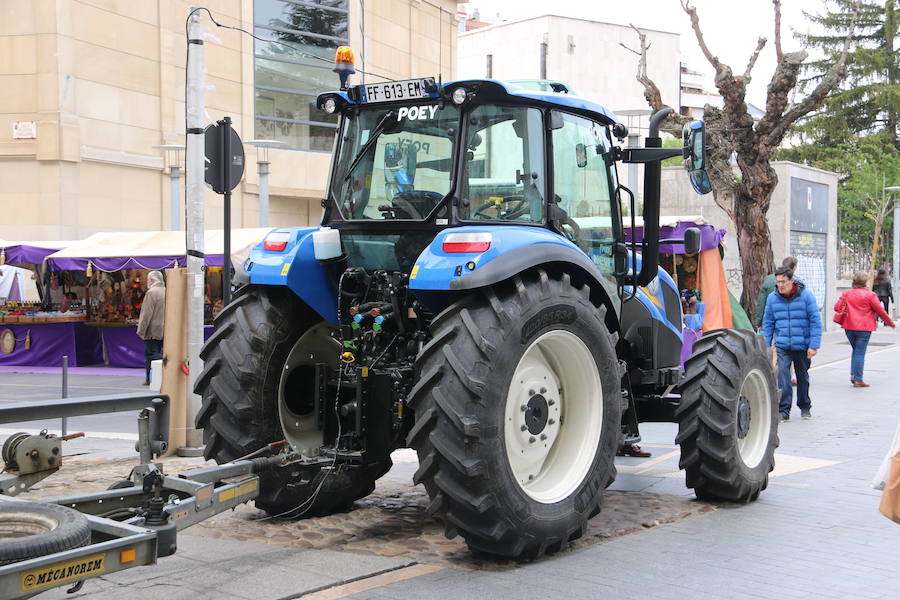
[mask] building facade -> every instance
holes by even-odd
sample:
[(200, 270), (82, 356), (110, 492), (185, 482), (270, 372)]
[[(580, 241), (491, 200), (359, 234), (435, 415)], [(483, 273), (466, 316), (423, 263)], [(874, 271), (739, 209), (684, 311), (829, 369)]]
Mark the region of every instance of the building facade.
[[(579, 95), (599, 103), (614, 111), (648, 108), (642, 86), (636, 79), (638, 56), (624, 47), (640, 49), (638, 34), (628, 26), (553, 15), (546, 15), (522, 20), (501, 22), (461, 33), (459, 37), (459, 74), (460, 78), (489, 76), (498, 79), (548, 79), (565, 82)], [(680, 107), (680, 35), (673, 33), (642, 29), (651, 47), (648, 57), (647, 74), (659, 86), (663, 102), (672, 107)]]
[[(31, 0), (27, 2), (0, 2), (0, 127), (0, 237), (10, 240), (79, 239), (98, 231), (167, 230), (172, 222), (168, 169), (171, 161), (183, 160), (183, 153), (161, 151), (153, 146), (184, 144), (185, 20), (194, 2), (179, 0)], [(273, 139), (285, 145), (270, 151), (270, 226), (315, 224), (320, 216), (336, 120), (313, 106), (317, 92), (339, 87), (331, 66), (336, 46), (350, 44), (356, 51), (356, 66), (372, 75), (356, 74), (350, 83), (375, 80), (375, 74), (394, 79), (422, 76), (454, 77), (456, 58), (456, 3), (445, 0), (214, 0), (204, 3), (219, 23), (253, 32), (260, 40), (235, 30), (216, 27), (205, 14), (201, 17), (206, 34), (206, 120), (210, 123), (229, 115), (242, 140)], [(232, 197), (232, 226), (253, 228), (259, 224), (257, 149), (245, 143), (245, 175)], [(220, 229), (223, 221), (222, 197), (209, 192), (205, 196), (206, 226)]]

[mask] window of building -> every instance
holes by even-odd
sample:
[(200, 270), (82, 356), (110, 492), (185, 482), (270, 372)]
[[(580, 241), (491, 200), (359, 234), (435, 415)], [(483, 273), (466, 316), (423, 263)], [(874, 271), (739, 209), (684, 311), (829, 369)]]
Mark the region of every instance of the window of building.
[[(255, 138), (260, 139), (273, 139), (286, 142), (290, 148), (304, 150), (331, 151), (337, 124), (337, 115), (330, 115), (316, 108), (315, 101), (318, 93), (337, 88), (339, 84), (337, 77), (331, 70), (335, 48), (348, 44), (348, 0), (254, 0), (254, 33), (265, 41), (255, 40)], [(289, 43), (291, 48), (275, 42)]]

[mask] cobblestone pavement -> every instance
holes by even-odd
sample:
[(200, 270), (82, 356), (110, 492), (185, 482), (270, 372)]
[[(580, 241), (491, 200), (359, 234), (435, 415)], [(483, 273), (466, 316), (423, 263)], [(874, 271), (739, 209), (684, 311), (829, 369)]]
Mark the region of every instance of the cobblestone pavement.
[[(429, 500), (423, 487), (401, 482), (397, 476), (380, 480), (374, 493), (355, 503), (353, 509), (325, 517), (292, 520), (272, 519), (250, 505), (244, 505), (194, 526), (188, 531), (194, 536), (269, 544), (286, 547), (337, 550), (411, 559), (423, 563), (478, 569), (500, 569), (513, 566), (513, 562), (484, 561), (470, 554), (461, 538), (446, 539), (441, 524), (424, 513)], [(670, 523), (714, 510), (714, 506), (673, 495), (634, 491), (615, 491), (607, 494), (602, 519), (593, 519), (587, 534), (572, 547), (569, 552), (604, 540)], [(75, 458), (67, 460), (61, 470), (21, 497), (28, 500), (104, 490), (112, 483), (127, 477), (134, 459), (102, 460)], [(164, 473), (175, 474), (207, 464), (200, 459), (172, 458), (163, 460)]]

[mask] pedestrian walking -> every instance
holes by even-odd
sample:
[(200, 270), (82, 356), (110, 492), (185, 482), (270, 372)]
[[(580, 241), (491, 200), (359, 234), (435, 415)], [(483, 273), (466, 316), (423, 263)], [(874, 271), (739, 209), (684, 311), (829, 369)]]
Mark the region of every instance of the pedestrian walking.
[(145, 342), (145, 359), (146, 373), (144, 385), (150, 385), (151, 361), (162, 358), (162, 350), (165, 314), (165, 296), (166, 292), (161, 271), (151, 271), (148, 275), (148, 281), (149, 287), (143, 299), (141, 307), (137, 333)]
[(889, 314), (889, 305), (892, 299), (893, 294), (889, 276), (887, 270), (884, 268), (880, 268), (877, 272), (874, 282), (872, 291), (875, 293), (878, 299), (882, 304), (885, 312)]
[(845, 291), (835, 304), (834, 309), (836, 314), (835, 321), (839, 321), (852, 348), (850, 375), (850, 382), (853, 387), (870, 387), (863, 379), (865, 354), (871, 334), (876, 328), (875, 315), (879, 317), (889, 326), (894, 328), (895, 324), (885, 310), (875, 293), (867, 289), (868, 275), (865, 271), (857, 271), (854, 275), (852, 282), (852, 289)]
[[(766, 305), (769, 296), (775, 289), (775, 274), (771, 273), (764, 278), (759, 294), (756, 308), (755, 325), (758, 331), (762, 329)], [(782, 261), (781, 266), (789, 268), (793, 274), (796, 270), (798, 260), (792, 256), (787, 256)]]
[(763, 321), (763, 333), (767, 346), (774, 342), (777, 353), (778, 384), (781, 391), (779, 407), (782, 422), (789, 420), (793, 393), (790, 370), (793, 364), (797, 382), (797, 405), (804, 419), (811, 419), (811, 401), (809, 395), (809, 367), (821, 344), (821, 322), (815, 298), (802, 282), (794, 279), (792, 269), (783, 266), (775, 271), (776, 290), (768, 296)]

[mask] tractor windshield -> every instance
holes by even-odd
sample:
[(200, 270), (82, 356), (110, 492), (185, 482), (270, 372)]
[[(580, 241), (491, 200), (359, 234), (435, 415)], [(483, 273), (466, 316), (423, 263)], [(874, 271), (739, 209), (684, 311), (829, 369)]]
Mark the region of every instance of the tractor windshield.
[(453, 157), (459, 123), (459, 108), (453, 105), (424, 104), (412, 106), (371, 106), (345, 115), (338, 156), (331, 187), (335, 202), (345, 220), (377, 220), (424, 219), (450, 191), (453, 178)]

